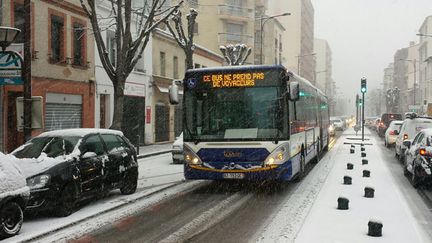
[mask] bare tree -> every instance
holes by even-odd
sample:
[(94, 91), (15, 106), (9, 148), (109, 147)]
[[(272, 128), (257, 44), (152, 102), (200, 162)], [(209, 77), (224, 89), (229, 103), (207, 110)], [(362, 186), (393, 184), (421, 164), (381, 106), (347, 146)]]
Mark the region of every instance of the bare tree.
[[(171, 7), (166, 6), (166, 0), (150, 0), (142, 1), (144, 5), (137, 8), (132, 7), (132, 0), (80, 0), (81, 5), (90, 20), (96, 44), (102, 65), (113, 84), (114, 90), (114, 109), (112, 129), (121, 130), (123, 119), (124, 89), (126, 80), (141, 57), (149, 41), (152, 31), (160, 24), (164, 22), (175, 12), (176, 12), (183, 1)], [(116, 50), (115, 65), (110, 60), (106, 44), (103, 39), (102, 32), (108, 29), (113, 29), (115, 33), (115, 41), (114, 45)], [(111, 11), (109, 15), (105, 16), (97, 11), (97, 6), (103, 2), (107, 2), (111, 4)], [(132, 30), (132, 24), (133, 20), (136, 24), (136, 29)]]
[(166, 25), (168, 29), (178, 44), (183, 50), (185, 54), (186, 58), (186, 69), (193, 69), (193, 54), (195, 47), (193, 41), (194, 35), (194, 31), (196, 20), (198, 13), (196, 10), (191, 8), (188, 15), (186, 16), (187, 20), (187, 36), (186, 36), (182, 22), (182, 14), (180, 10), (175, 11), (171, 18), (174, 23), (175, 31), (168, 20), (166, 21)]

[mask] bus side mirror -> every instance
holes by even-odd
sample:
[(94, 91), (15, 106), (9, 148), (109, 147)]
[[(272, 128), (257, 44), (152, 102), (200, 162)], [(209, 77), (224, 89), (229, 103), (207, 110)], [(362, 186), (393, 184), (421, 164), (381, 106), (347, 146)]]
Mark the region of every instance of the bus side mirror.
[(299, 83), (294, 81), (292, 82), (290, 82), (288, 88), (289, 86), (289, 100), (291, 101), (295, 101), (299, 100), (300, 96), (300, 94)]
[(179, 88), (177, 83), (182, 82), (178, 80), (173, 80), (172, 83), (173, 84), (169, 86), (169, 95), (170, 103), (174, 105), (180, 104), (179, 103)]

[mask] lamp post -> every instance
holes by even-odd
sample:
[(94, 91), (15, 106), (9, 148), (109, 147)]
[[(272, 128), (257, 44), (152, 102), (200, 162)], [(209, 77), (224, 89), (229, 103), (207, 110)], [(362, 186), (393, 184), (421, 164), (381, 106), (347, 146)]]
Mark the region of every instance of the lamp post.
[(286, 12), (286, 13), (270, 16), (262, 16), (258, 18), (256, 18), (260, 20), (260, 56), (260, 64), (263, 64), (263, 41), (264, 43), (263, 36), (263, 31), (265, 23), (269, 20), (272, 19), (277, 18), (275, 17), (287, 16), (291, 15), (290, 13)]
[(416, 70), (417, 70), (416, 66), (417, 60), (415, 59), (398, 59), (401, 61), (405, 61), (409, 62), (413, 64), (414, 72), (414, 76), (413, 93), (413, 105), (416, 105), (416, 90), (417, 86), (416, 77)]
[(21, 76), (24, 86), (24, 106), (23, 123), (24, 127), (23, 128), (25, 139), (27, 142), (31, 137), (31, 80), (27, 78), (28, 74), (25, 69), (22, 68), (26, 65), (26, 62), (30, 62), (30, 59), (26, 59), (29, 61), (24, 62), (23, 57), (18, 53), (14, 51), (8, 51), (5, 49), (13, 43), (17, 36), (21, 31), (20, 29), (9, 27), (0, 27), (0, 45), (1, 49), (0, 53), (8, 55), (14, 59), (16, 58), (20, 61), (21, 71)]
[(301, 76), (300, 67), (301, 58), (308, 56), (313, 56), (317, 54), (315, 53), (307, 53), (309, 54), (299, 55), (297, 56), (298, 60), (298, 64), (297, 68), (298, 74), (299, 75)]

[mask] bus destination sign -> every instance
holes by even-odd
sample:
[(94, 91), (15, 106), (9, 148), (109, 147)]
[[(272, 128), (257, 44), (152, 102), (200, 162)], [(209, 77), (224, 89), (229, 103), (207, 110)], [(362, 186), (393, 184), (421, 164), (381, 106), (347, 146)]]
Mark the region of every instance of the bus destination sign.
[(220, 74), (212, 74), (203, 76), (203, 83), (212, 83), (212, 88), (221, 88), (242, 87), (252, 87), (256, 85), (256, 81), (263, 80), (265, 79), (265, 72), (253, 72), (251, 73), (242, 73)]

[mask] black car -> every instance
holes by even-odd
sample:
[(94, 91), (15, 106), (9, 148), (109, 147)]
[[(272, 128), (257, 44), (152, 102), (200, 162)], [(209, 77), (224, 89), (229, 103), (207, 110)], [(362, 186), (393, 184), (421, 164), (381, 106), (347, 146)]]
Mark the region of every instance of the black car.
[(133, 146), (119, 131), (104, 129), (68, 129), (42, 133), (14, 151), (12, 154), (19, 159), (18, 163), (27, 179), (27, 185), (30, 189), (30, 197), (26, 211), (52, 210), (59, 216), (66, 216), (72, 213), (78, 201), (106, 194), (109, 190), (120, 189), (122, 194), (131, 194), (135, 192), (137, 187), (138, 173), (137, 155)]
[(401, 114), (393, 113), (383, 113), (378, 128), (378, 133), (380, 137), (384, 137), (386, 131), (391, 121), (396, 120), (402, 120), (402, 116)]

